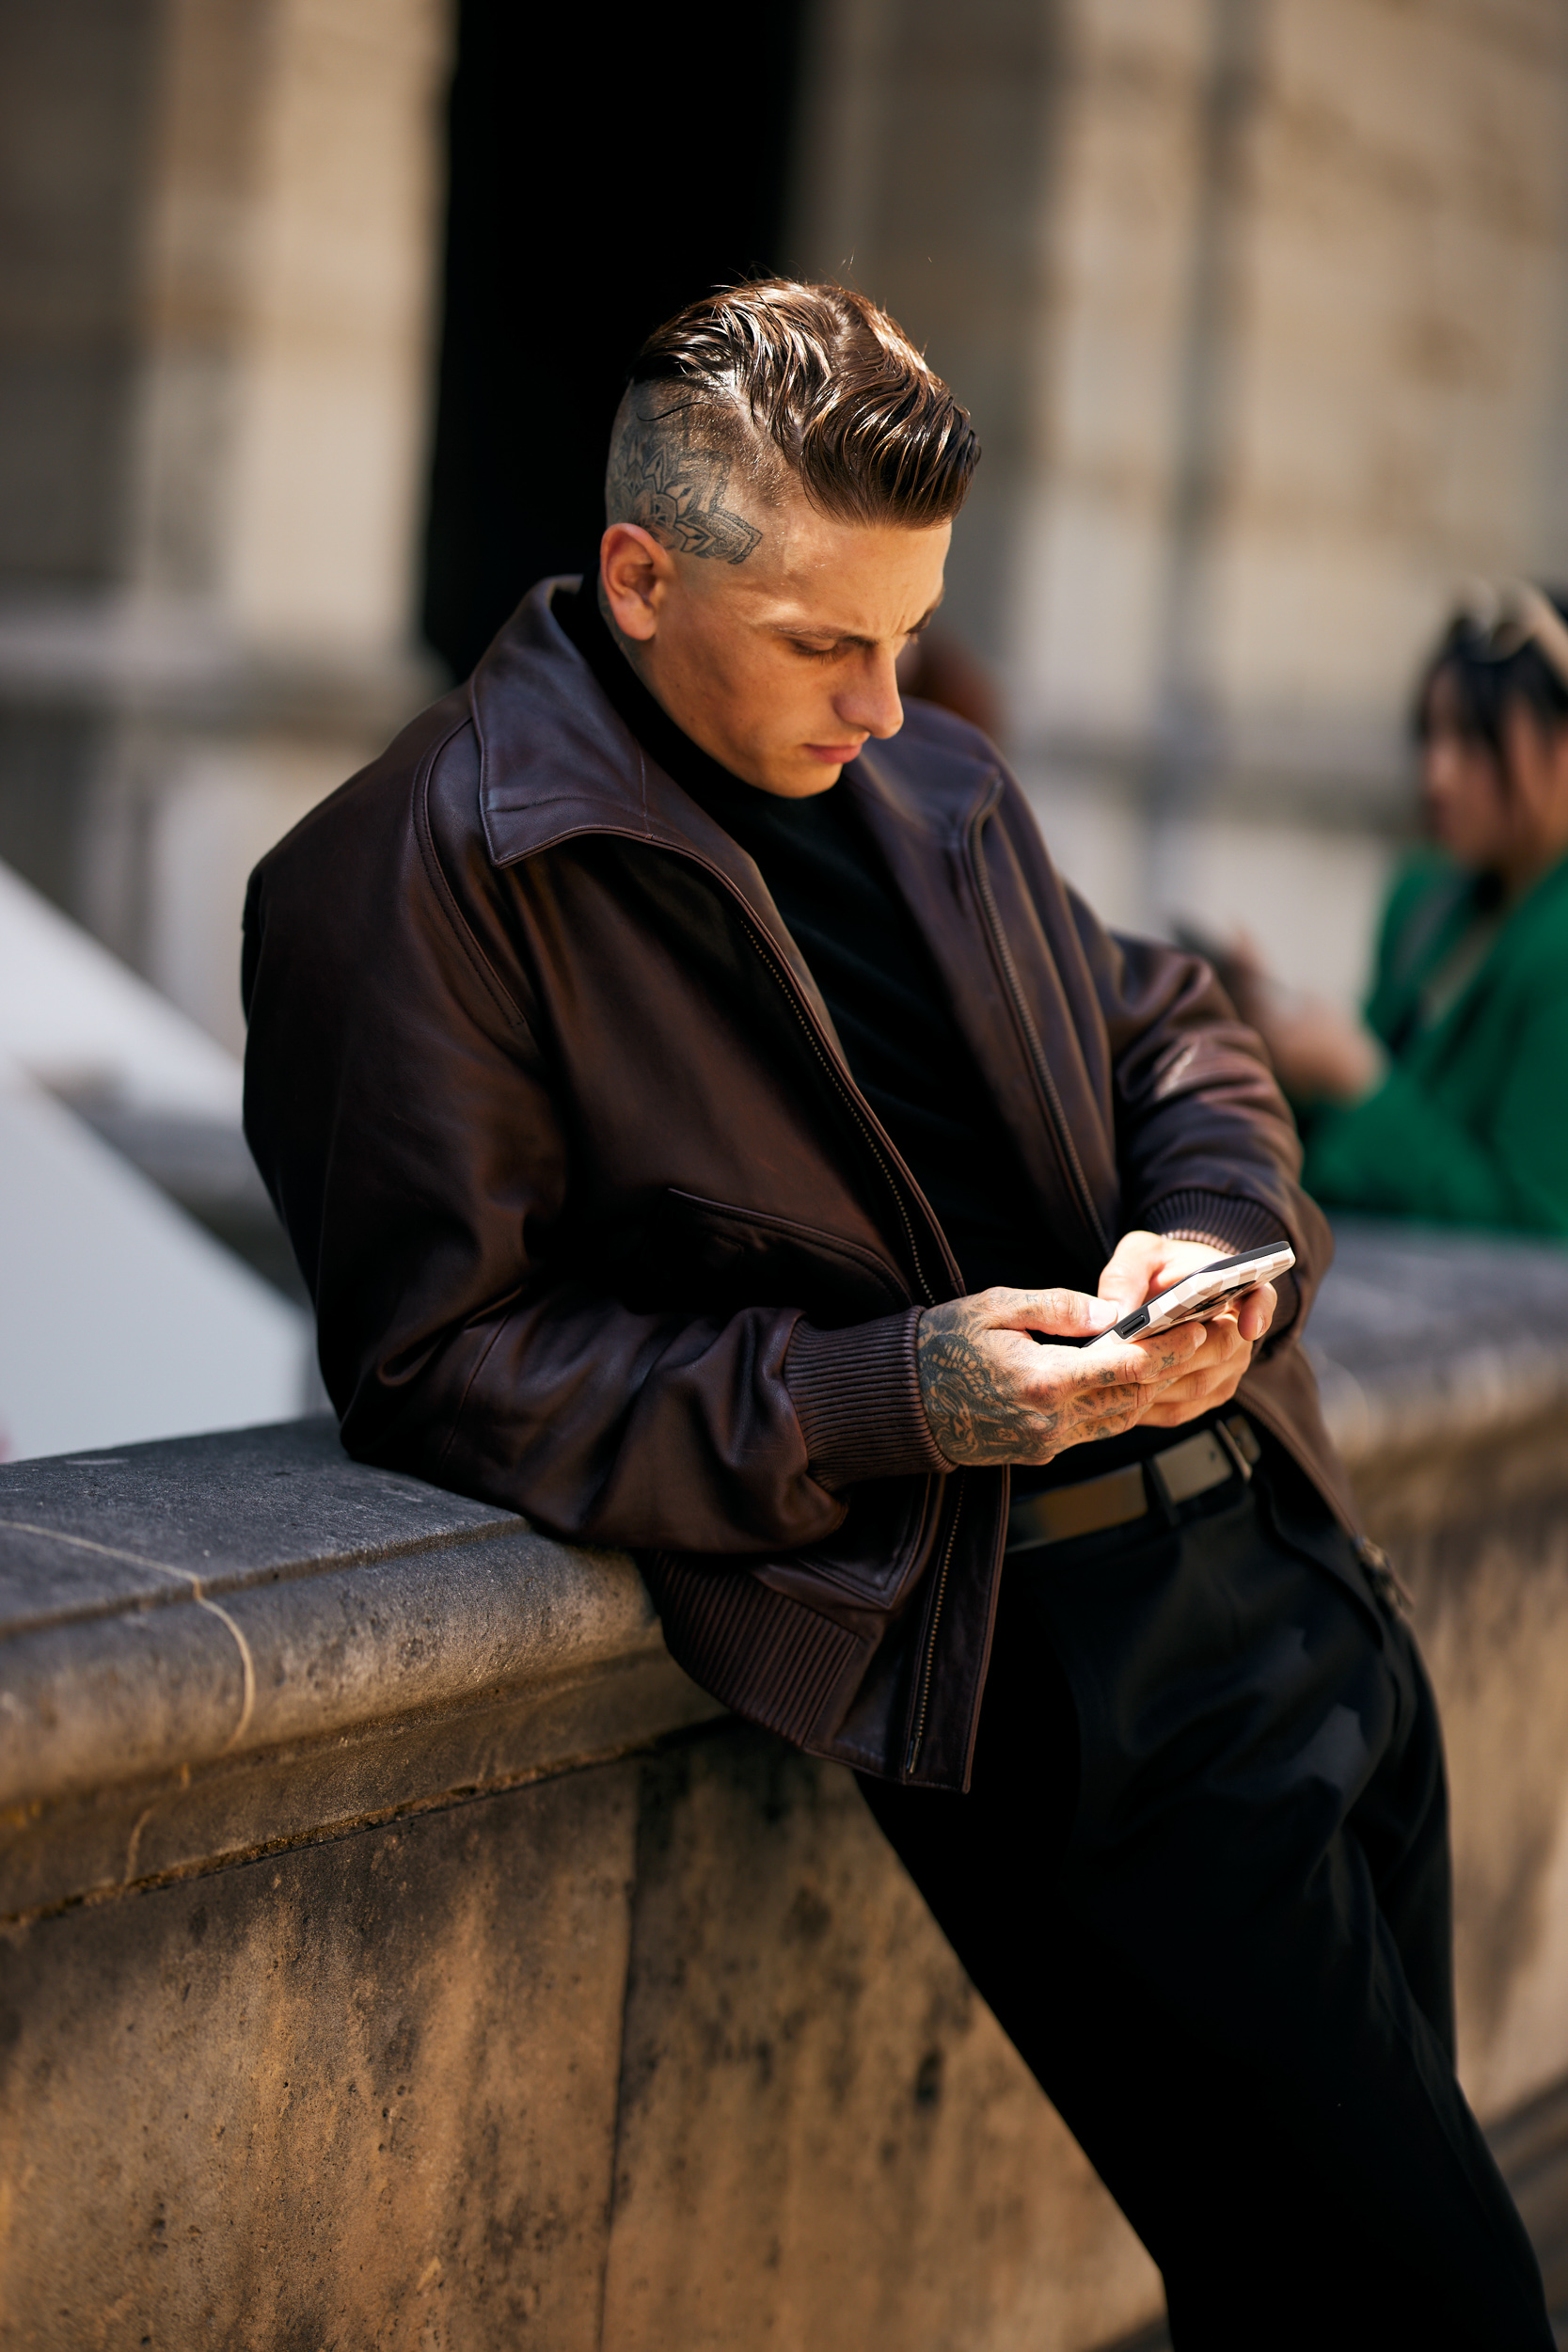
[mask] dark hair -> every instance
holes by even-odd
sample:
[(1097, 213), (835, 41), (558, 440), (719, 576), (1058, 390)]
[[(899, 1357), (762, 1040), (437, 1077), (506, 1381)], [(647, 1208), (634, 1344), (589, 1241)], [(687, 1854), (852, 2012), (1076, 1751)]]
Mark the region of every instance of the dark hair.
[(649, 336), (634, 364), (629, 385), (684, 387), (688, 396), (658, 410), (699, 409), (704, 432), (743, 462), (759, 490), (777, 498), (780, 460), (815, 507), (837, 519), (920, 528), (951, 520), (963, 503), (981, 453), (969, 416), (893, 320), (863, 295), (837, 285), (774, 279), (738, 285), (689, 305)]
[[(1447, 676), (1452, 684), (1461, 732), (1492, 754), (1505, 786), (1509, 777), (1503, 729), (1504, 711), (1511, 703), (1524, 706), (1547, 731), (1568, 724), (1568, 684), (1536, 642), (1513, 620), (1498, 621), (1487, 614), (1463, 611), (1451, 620), (1419, 683), (1414, 709), (1415, 733), (1423, 740), (1432, 729), (1432, 695), (1439, 676)], [(1547, 587), (1541, 592), (1563, 620), (1568, 623), (1568, 590)]]

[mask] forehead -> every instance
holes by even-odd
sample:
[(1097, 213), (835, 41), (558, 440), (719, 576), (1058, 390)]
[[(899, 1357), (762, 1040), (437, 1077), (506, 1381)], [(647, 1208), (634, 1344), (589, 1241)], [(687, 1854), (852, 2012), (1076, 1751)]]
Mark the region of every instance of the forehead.
[(940, 601), (951, 525), (913, 529), (847, 522), (822, 516), (797, 499), (768, 515), (762, 546), (745, 565), (733, 567), (731, 576), (752, 618), (766, 625), (807, 630), (814, 634), (879, 638), (906, 632)]

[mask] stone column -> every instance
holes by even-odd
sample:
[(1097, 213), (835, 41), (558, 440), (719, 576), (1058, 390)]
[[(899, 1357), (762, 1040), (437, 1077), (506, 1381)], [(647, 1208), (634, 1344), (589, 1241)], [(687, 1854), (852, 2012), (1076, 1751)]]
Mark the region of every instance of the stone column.
[[(114, 199), (126, 215), (118, 261), (116, 370), (77, 445), (91, 448), (101, 478), (83, 501), (91, 561), (39, 562), (46, 516), (8, 553), (11, 589), (0, 625), (0, 694), (14, 708), (46, 711), (75, 754), (74, 808), (57, 758), (53, 804), (40, 818), (52, 866), (37, 877), (173, 998), (229, 1043), (239, 1043), (238, 922), (245, 872), (267, 844), (372, 752), (433, 683), (414, 641), (415, 570), (426, 442), (448, 0), (168, 0), (139, 11), (122, 89), (103, 92), (103, 119), (135, 118)], [(54, 124), (85, 111), (71, 76), (72, 56), (35, 60), (30, 101)], [(107, 198), (82, 241), (82, 266), (104, 270)]]

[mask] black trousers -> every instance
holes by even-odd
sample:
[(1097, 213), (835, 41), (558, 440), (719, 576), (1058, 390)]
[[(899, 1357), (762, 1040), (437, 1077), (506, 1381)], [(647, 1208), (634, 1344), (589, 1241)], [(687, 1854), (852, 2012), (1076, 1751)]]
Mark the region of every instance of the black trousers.
[(1550, 2352), (1553, 2342), (1533, 2250), (1453, 2074), (1450, 1882), (1441, 1739), (1430, 1688), (1409, 1633), (1371, 1595), (1350, 1545), (1283, 1453), (1270, 1447), (1249, 1487), (1236, 1481), (1180, 1514), (1008, 1559), (971, 1792), (961, 1796), (863, 1781), (869, 1804), (981, 1992), (1162, 2269), (1176, 2346), (1236, 2352)]

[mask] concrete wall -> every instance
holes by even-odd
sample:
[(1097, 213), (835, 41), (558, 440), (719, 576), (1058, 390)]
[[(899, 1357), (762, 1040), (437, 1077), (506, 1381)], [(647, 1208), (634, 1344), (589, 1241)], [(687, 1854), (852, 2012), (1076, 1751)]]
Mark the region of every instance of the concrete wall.
[[(970, 1986), (842, 1774), (721, 1717), (672, 1666), (629, 1562), (562, 1549), (504, 1514), (345, 1462), (325, 1422), (0, 1469), (0, 2339), (24, 2347), (117, 2344), (578, 2346), (1091, 2352), (1158, 2317), (1154, 2271)], [(1407, 1582), (1449, 1725), (1458, 1866), (1463, 2066), (1548, 2244), (1567, 2210), (1559, 2084), (1568, 2069), (1568, 1262), (1528, 1247), (1349, 1231), (1316, 1337), (1329, 1412)]]

